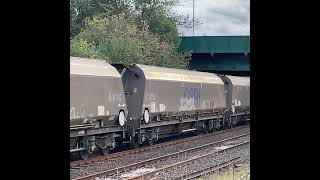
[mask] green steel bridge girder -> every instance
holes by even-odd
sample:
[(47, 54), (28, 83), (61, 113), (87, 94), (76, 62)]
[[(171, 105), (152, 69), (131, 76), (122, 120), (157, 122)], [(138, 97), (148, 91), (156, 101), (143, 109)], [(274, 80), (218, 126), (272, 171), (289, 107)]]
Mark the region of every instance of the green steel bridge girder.
[(212, 58), (208, 55), (202, 54), (204, 55), (193, 54), (192, 58), (189, 62), (190, 69), (194, 69), (202, 71), (213, 71), (211, 70), (220, 71), (250, 71), (250, 54), (246, 55), (238, 55), (226, 54), (214, 55)]
[(250, 72), (250, 36), (197, 36), (193, 37), (181, 37), (181, 42), (177, 52), (184, 53), (191, 53), (192, 57), (189, 63), (191, 69), (202, 71), (210, 71), (208, 72), (216, 71), (235, 72), (237, 71)]

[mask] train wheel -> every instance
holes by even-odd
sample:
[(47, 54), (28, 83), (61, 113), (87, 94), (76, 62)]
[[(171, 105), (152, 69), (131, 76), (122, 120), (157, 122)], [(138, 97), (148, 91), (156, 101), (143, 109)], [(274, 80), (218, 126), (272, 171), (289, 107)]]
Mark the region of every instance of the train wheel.
[(80, 158), (84, 160), (88, 159), (89, 153), (86, 151), (80, 151), (79, 154), (80, 154)]
[(230, 116), (226, 121), (225, 124), (226, 122), (225, 126), (227, 130), (228, 129), (232, 127), (232, 120)]
[(214, 131), (214, 121), (212, 120), (210, 120), (208, 125), (209, 127), (209, 131), (212, 132)]
[(130, 148), (133, 149), (139, 148), (139, 144), (137, 136), (136, 136), (132, 138), (130, 142)]
[(101, 148), (101, 150), (102, 154), (106, 156), (107, 155), (110, 153), (110, 147), (104, 147), (106, 148)]
[(151, 146), (154, 144), (154, 140), (153, 139), (149, 139), (148, 141), (148, 145)]
[(237, 126), (238, 121), (237, 121), (236, 117), (235, 117), (231, 119), (231, 126), (232, 128)]
[(227, 128), (232, 128), (232, 124), (231, 120), (227, 122)]
[(216, 119), (214, 126), (215, 131), (216, 130), (220, 130), (221, 126), (220, 127), (220, 122), (217, 120)]
[(204, 123), (203, 131), (206, 135), (209, 131), (208, 126), (205, 124)]

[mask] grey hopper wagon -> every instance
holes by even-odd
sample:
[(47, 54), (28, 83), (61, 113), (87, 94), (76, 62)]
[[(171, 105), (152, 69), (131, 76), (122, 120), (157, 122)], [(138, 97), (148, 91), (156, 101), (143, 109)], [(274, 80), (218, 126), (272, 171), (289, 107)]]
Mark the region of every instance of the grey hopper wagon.
[(232, 85), (232, 100), (231, 105), (232, 105), (231, 109), (233, 114), (231, 116), (233, 124), (236, 124), (238, 120), (239, 121), (244, 120), (242, 121), (249, 120), (250, 120), (250, 77), (227, 76), (227, 78), (231, 81)]
[(87, 154), (99, 149), (104, 153), (108, 153), (109, 150), (114, 147), (116, 138), (123, 138), (126, 116), (128, 113), (124, 93), (121, 77), (116, 69), (105, 61), (73, 57), (70, 57), (70, 152), (74, 152), (79, 151), (84, 156)]
[(250, 106), (250, 77), (243, 77), (231, 76), (227, 76), (228, 80), (229, 78), (232, 84), (232, 104), (237, 107), (238, 106)]
[(249, 121), (250, 119), (250, 77), (227, 76), (220, 75), (221, 79), (224, 81), (227, 94), (226, 96), (228, 109), (229, 109), (227, 124), (230, 127), (235, 126), (238, 122), (245, 121)]
[(183, 132), (199, 130), (209, 131), (219, 127), (223, 120), (223, 114), (227, 108), (226, 103), (224, 82), (219, 77), (214, 74), (201, 72), (159, 67), (150, 66), (137, 64), (132, 66), (119, 65), (115, 65), (121, 73), (128, 107), (128, 134), (131, 138), (134, 144), (141, 144), (145, 141), (151, 143), (159, 138), (174, 134), (180, 134)]
[(144, 143), (152, 144), (160, 138), (173, 135), (179, 135), (185, 132), (205, 132), (218, 130), (222, 128), (234, 126), (243, 119), (250, 120), (250, 78), (245, 78), (230, 76), (217, 75), (209, 73), (151, 66), (137, 64), (132, 66), (121, 64), (109, 64), (104, 61), (90, 59), (71, 57), (70, 62), (70, 152), (80, 152), (81, 158), (87, 158), (88, 154), (97, 151), (106, 154), (119, 143), (129, 143), (134, 148)]

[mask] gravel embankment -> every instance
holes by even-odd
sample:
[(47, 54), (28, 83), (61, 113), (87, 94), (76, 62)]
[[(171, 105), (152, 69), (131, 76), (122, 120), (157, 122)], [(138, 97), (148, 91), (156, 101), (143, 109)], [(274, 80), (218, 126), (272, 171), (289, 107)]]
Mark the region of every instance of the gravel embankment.
[[(141, 154), (134, 154), (110, 160), (104, 161), (100, 161), (94, 164), (92, 164), (75, 169), (70, 169), (70, 174), (72, 178), (73, 178), (103, 171), (119, 167), (138, 162), (157, 157), (188, 149), (210, 143), (214, 142), (246, 133), (250, 133), (250, 127), (242, 129), (236, 131), (228, 132), (214, 136), (208, 137), (203, 139), (199, 139), (191, 143), (183, 143), (175, 145), (163, 147), (149, 152), (145, 152)], [(192, 154), (189, 154), (188, 157), (192, 156)], [(207, 153), (209, 152), (204, 152)], [(166, 163), (168, 162), (163, 162)], [(150, 167), (153, 168), (155, 167)]]

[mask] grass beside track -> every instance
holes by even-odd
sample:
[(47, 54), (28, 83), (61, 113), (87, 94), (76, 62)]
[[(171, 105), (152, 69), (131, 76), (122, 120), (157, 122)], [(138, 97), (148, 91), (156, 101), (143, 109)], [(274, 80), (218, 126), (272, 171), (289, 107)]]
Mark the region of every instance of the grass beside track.
[(222, 174), (215, 173), (211, 175), (203, 177), (198, 178), (198, 180), (250, 180), (250, 169), (249, 165), (245, 165), (240, 168), (237, 168), (239, 169), (233, 171), (233, 169), (232, 168), (226, 172)]

